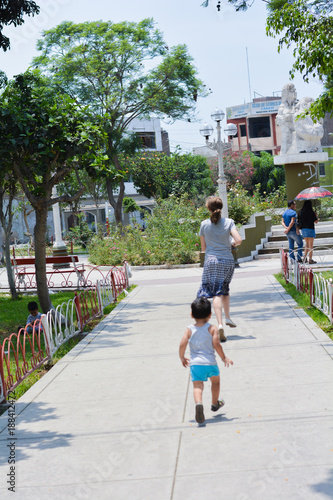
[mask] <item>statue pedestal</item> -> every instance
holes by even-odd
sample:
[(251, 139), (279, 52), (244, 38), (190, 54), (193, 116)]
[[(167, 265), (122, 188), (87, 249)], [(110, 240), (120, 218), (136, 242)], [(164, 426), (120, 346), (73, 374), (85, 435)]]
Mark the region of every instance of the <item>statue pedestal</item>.
[(284, 165), (285, 169), (287, 196), (288, 200), (294, 199), (302, 190), (315, 185), (319, 185), (319, 168), (318, 166), (319, 162), (324, 162), (328, 160), (328, 154), (325, 152), (316, 152), (312, 153), (305, 153), (287, 154), (274, 156), (274, 165)]

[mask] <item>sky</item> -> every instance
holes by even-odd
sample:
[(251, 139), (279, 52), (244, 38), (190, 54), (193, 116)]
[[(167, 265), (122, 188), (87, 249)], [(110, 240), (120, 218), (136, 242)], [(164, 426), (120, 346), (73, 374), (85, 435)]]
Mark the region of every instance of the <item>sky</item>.
[[(161, 127), (168, 131), (171, 150), (179, 146), (185, 152), (204, 145), (204, 139), (198, 131), (206, 121), (216, 127), (210, 116), (213, 109), (220, 108), (225, 112), (227, 107), (249, 102), (255, 96), (271, 96), (280, 91), (289, 80), (289, 72), (293, 63), (292, 49), (284, 49), (278, 54), (278, 39), (267, 37), (265, 32), (266, 14), (265, 2), (261, 0), (254, 0), (252, 7), (245, 12), (237, 12), (226, 0), (222, 0), (220, 13), (216, 8), (217, 0), (211, 0), (209, 7), (205, 8), (201, 7), (202, 0), (35, 0), (41, 8), (41, 13), (34, 17), (25, 17), (25, 23), (18, 27), (6, 27), (2, 32), (11, 39), (11, 49), (6, 52), (0, 51), (0, 69), (4, 71), (9, 78), (26, 70), (37, 53), (35, 44), (42, 32), (55, 26), (65, 20), (77, 23), (87, 21), (100, 20), (117, 22), (128, 21), (137, 22), (152, 16), (158, 29), (163, 32), (167, 46), (186, 44), (199, 76), (211, 91), (209, 97), (197, 99), (197, 120), (194, 124), (179, 120), (174, 123), (162, 120)], [(317, 98), (322, 91), (322, 85), (313, 79), (309, 84), (304, 83), (301, 75), (297, 74), (293, 82), (296, 87), (298, 99), (306, 96)]]

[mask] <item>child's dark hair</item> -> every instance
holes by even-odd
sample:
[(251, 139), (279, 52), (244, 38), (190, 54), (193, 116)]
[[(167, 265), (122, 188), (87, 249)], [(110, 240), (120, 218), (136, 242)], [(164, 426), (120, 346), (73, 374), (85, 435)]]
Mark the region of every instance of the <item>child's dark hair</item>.
[(191, 307), (192, 315), (194, 319), (203, 319), (208, 317), (211, 313), (211, 304), (207, 298), (202, 297), (198, 297), (192, 302)]
[(33, 301), (32, 301), (28, 303), (28, 307), (27, 305), (29, 311), (33, 311), (38, 310), (38, 306), (37, 302)]

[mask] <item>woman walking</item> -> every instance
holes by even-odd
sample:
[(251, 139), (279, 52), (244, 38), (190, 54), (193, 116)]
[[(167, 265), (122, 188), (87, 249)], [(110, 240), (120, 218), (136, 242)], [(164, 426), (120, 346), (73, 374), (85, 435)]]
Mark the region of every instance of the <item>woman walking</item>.
[(317, 215), (312, 208), (312, 204), (311, 200), (305, 200), (302, 208), (299, 212), (298, 217), (298, 222), (301, 227), (302, 238), (303, 237), (305, 241), (304, 262), (307, 262), (307, 257), (309, 260), (309, 264), (316, 264), (317, 262), (312, 259), (313, 253), (313, 248), (315, 235), (315, 228), (314, 224), (318, 222), (318, 218)]
[(213, 298), (213, 307), (217, 319), (220, 341), (226, 341), (227, 339), (224, 333), (222, 318), (223, 315), (222, 310), (223, 308), (226, 318), (225, 324), (231, 327), (237, 327), (230, 317), (230, 308), (229, 285), (233, 275), (235, 263), (231, 250), (231, 245), (236, 246), (240, 245), (242, 241), (233, 220), (228, 218), (222, 218), (222, 210), (223, 204), (221, 198), (217, 197), (211, 197), (207, 199), (206, 206), (211, 215), (209, 219), (204, 220), (201, 224), (199, 235), (200, 235), (202, 252), (205, 252), (205, 259), (201, 285), (197, 294), (197, 297)]

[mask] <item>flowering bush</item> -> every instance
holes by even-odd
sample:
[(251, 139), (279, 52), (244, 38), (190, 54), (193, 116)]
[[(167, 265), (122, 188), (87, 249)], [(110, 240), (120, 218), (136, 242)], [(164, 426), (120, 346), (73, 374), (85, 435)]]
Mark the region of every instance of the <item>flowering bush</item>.
[[(247, 150), (243, 152), (229, 152), (223, 157), (224, 165), (224, 173), (228, 183), (233, 188), (238, 181), (245, 189), (250, 189), (252, 185), (252, 178), (254, 174), (251, 157)], [(211, 174), (214, 184), (217, 185), (218, 173), (218, 159), (211, 161)]]

